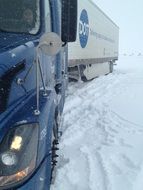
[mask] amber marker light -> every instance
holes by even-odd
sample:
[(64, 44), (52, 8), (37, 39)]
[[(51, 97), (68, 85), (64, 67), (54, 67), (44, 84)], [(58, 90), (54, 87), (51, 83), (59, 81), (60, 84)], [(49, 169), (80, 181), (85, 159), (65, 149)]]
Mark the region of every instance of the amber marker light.
[(4, 176), (0, 177), (0, 186), (4, 185), (5, 184), (10, 184), (14, 181), (18, 182), (19, 181), (26, 177), (26, 176), (32, 172), (35, 166), (35, 161), (33, 161), (35, 160), (31, 161), (30, 165), (26, 168), (24, 170), (20, 171), (17, 173), (13, 175), (9, 176)]

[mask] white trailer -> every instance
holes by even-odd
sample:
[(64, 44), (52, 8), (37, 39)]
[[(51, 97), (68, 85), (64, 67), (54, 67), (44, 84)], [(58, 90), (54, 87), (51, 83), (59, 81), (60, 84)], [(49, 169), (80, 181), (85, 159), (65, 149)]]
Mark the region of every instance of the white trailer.
[(68, 55), (69, 59), (69, 77), (77, 79), (81, 76), (81, 79), (85, 81), (92, 79), (98, 76), (110, 73), (113, 69), (113, 64), (118, 58), (118, 51), (119, 31), (119, 27), (97, 6), (90, 0), (78, 0), (78, 19), (77, 36), (77, 40), (73, 43), (69, 43), (69, 51)]

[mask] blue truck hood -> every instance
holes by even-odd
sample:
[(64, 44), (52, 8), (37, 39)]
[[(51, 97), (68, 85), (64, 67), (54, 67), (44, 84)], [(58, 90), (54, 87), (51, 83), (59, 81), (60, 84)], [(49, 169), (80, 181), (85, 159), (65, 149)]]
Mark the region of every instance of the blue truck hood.
[(12, 49), (12, 48), (16, 48), (14, 47), (21, 45), (19, 44), (23, 44), (30, 40), (34, 39), (36, 37), (34, 37), (30, 35), (22, 34), (6, 33), (0, 33), (0, 52), (1, 52)]
[(33, 63), (35, 56), (36, 51), (35, 50), (36, 45), (38, 41), (35, 36), (21, 34), (21, 35), (12, 34), (0, 33), (0, 113), (2, 113), (7, 108), (19, 99), (25, 96), (32, 90), (34, 89), (36, 84), (35, 83), (36, 79), (35, 78), (35, 64), (32, 68), (32, 70), (30, 70), (30, 74), (24, 84), (24, 87), (17, 85), (16, 81), (18, 78), (23, 79), (26, 75), (33, 64)]
[(38, 41), (36, 40), (38, 37), (30, 35), (23, 34), (5, 33), (0, 33), (0, 77), (9, 69), (17, 63), (26, 58), (26, 54), (29, 54), (29, 50), (30, 42), (34, 45), (31, 46), (36, 46), (36, 44)]

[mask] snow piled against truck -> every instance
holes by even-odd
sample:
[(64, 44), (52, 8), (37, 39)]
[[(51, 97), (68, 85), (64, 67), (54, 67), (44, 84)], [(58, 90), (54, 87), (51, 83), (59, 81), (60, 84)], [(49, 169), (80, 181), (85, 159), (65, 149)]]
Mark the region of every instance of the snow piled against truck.
[(63, 135), (61, 138), (60, 143), (59, 159), (55, 183), (52, 185), (51, 190), (129, 190), (142, 190), (143, 184), (143, 153), (142, 149), (143, 145), (143, 118), (142, 120), (143, 106), (142, 96), (143, 88), (143, 56), (130, 56), (132, 57), (125, 56), (120, 58), (114, 72), (106, 76), (102, 76), (88, 83), (74, 83), (69, 85), (68, 94), (66, 101), (64, 112)]

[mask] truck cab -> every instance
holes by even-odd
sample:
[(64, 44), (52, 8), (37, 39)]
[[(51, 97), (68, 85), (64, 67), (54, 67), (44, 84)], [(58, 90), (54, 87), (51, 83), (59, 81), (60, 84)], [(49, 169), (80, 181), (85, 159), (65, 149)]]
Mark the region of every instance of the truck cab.
[(0, 189), (37, 190), (46, 190), (50, 188), (51, 178), (52, 172), (56, 163), (55, 160), (59, 134), (58, 127), (59, 127), (65, 99), (65, 92), (67, 85), (67, 70), (68, 62), (67, 53), (68, 51), (67, 46), (68, 42), (72, 42), (76, 40), (77, 15), (77, 0), (32, 0), (1, 0), (0, 9)]

